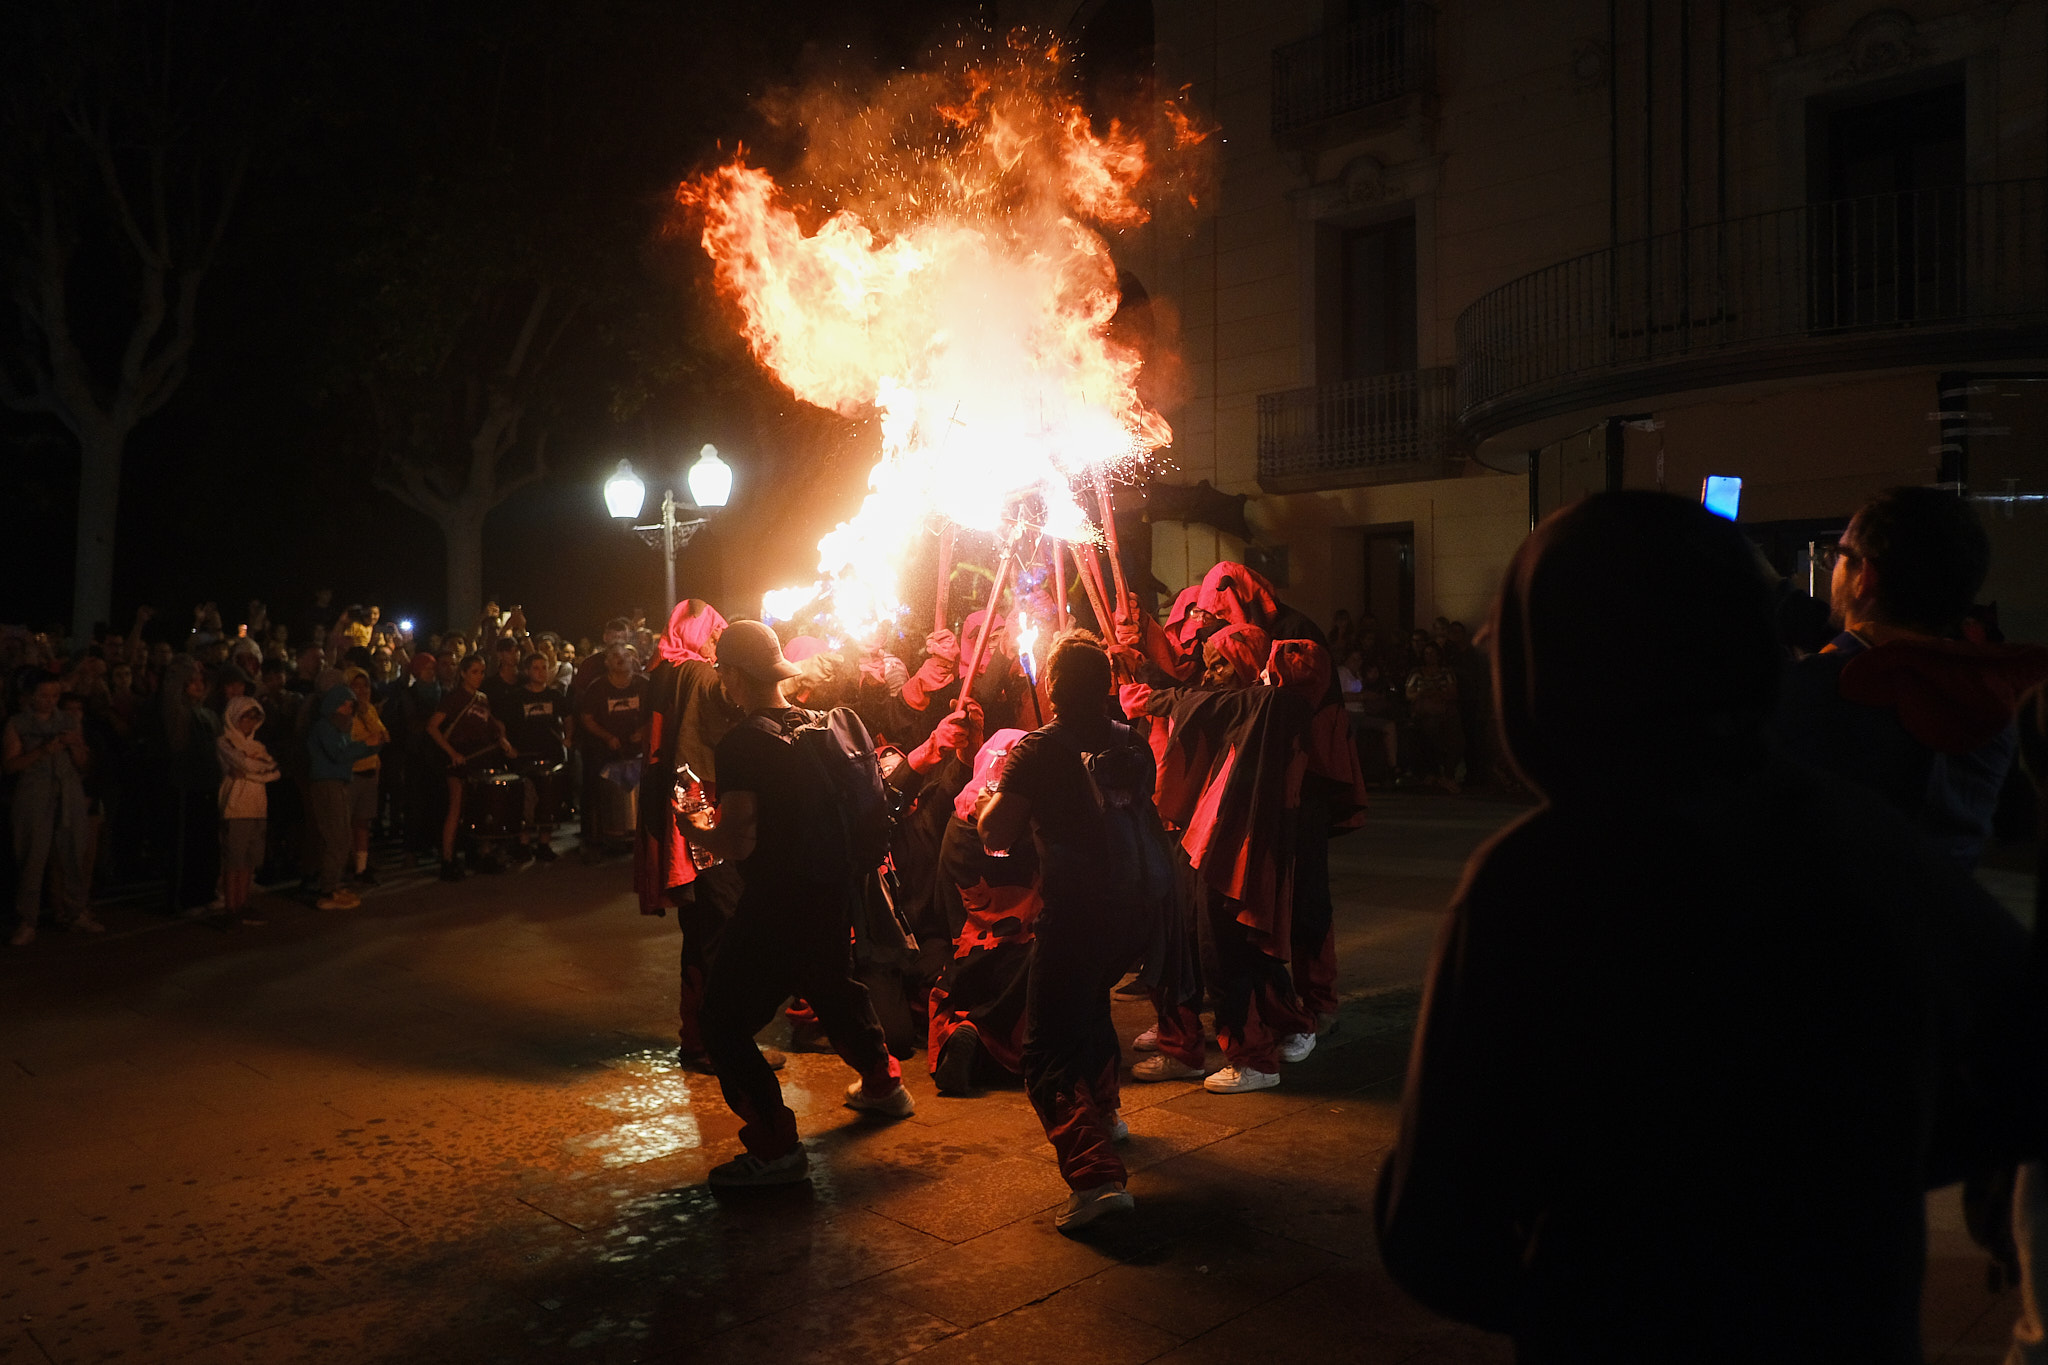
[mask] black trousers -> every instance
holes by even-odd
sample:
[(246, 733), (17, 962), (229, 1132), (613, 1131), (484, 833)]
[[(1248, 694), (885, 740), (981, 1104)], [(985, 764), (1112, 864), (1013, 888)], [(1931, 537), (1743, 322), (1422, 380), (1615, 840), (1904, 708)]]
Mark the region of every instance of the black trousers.
[(1022, 1066), (1027, 1094), (1056, 1153), (1062, 1175), (1077, 1190), (1126, 1179), (1107, 1126), (1119, 1102), (1120, 1046), (1111, 1015), (1110, 992), (1143, 947), (1127, 912), (1110, 905), (1058, 906), (1048, 902), (1036, 922), (1026, 995), (1026, 1021)]
[(853, 975), (849, 917), (851, 889), (794, 882), (778, 887), (749, 884), (719, 945), (708, 975), (700, 1021), (704, 1042), (728, 1106), (744, 1121), (740, 1137), (747, 1150), (766, 1160), (785, 1155), (798, 1145), (794, 1113), (782, 1103), (779, 1081), (753, 1040), (790, 994), (800, 995), (809, 1003), (837, 1054), (866, 1081), (875, 1084), (900, 1073), (865, 988)]
[(742, 891), (742, 878), (735, 864), (721, 863), (700, 871), (695, 880), (686, 887), (677, 908), (677, 919), (683, 938), (680, 954), (679, 1049), (694, 1055), (706, 1051), (701, 1022), (707, 978), (726, 929), (735, 914)]

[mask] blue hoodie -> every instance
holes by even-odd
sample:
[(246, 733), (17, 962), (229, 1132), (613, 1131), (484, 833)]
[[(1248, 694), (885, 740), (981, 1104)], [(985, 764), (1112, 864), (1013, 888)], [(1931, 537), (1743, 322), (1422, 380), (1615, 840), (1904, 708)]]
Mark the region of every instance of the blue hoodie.
[(352, 781), (354, 763), (376, 753), (376, 746), (352, 739), (348, 726), (335, 724), (336, 713), (341, 706), (356, 701), (353, 691), (347, 685), (335, 685), (320, 697), (317, 721), (307, 731), (307, 745), (310, 757), (309, 775), (312, 781)]

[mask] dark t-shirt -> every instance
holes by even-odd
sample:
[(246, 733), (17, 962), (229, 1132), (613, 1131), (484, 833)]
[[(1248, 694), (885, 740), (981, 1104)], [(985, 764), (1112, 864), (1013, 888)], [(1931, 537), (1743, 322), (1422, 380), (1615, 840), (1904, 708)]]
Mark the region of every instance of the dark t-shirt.
[(494, 708), (501, 704), (505, 697), (516, 691), (523, 690), (525, 680), (523, 673), (508, 682), (498, 672), (492, 671), (481, 684), (481, 690)]
[(1095, 790), (1081, 755), (1119, 746), (1132, 746), (1131, 760), (1146, 774), (1136, 787), (1149, 802), (1153, 788), (1150, 749), (1134, 741), (1130, 727), (1103, 718), (1077, 725), (1060, 720), (1017, 741), (1003, 770), (998, 790), (1028, 799), (1048, 909), (1094, 899), (1117, 880), (1118, 869), (1111, 865), (1109, 840)]
[(550, 686), (537, 691), (524, 686), (504, 693), (493, 701), (493, 713), (506, 729), (508, 738), (521, 755), (537, 755), (558, 761), (565, 757), (565, 726), (569, 711), (566, 693), (561, 688)]
[(442, 735), (453, 749), (466, 758), (489, 746), (495, 739), (492, 708), (486, 694), (458, 687), (443, 697), (436, 713), (444, 717), (441, 726)]
[[(719, 741), (716, 752), (720, 800), (742, 791), (755, 793), (756, 811), (756, 848), (741, 864), (750, 898), (761, 886), (806, 881), (805, 869), (816, 862), (816, 851), (805, 848), (802, 837), (804, 808), (815, 795), (795, 743), (757, 728), (749, 719), (738, 724)], [(787, 732), (807, 722), (811, 714), (794, 708), (753, 713), (771, 718)]]
[(619, 757), (639, 752), (634, 740), (635, 732), (645, 731), (651, 717), (650, 684), (644, 676), (635, 675), (622, 687), (615, 687), (606, 675), (601, 675), (583, 686), (576, 712), (587, 729), (592, 747), (612, 753), (596, 732), (600, 730), (617, 738), (624, 747)]

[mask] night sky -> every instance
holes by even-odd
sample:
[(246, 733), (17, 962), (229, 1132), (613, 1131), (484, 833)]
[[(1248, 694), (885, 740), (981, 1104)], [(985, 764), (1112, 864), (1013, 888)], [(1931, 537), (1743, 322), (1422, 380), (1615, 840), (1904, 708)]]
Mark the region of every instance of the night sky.
[[(219, 2), (191, 15), (161, 3), (57, 3), (11, 7), (6, 191), (11, 206), (30, 201), (39, 164), (23, 148), (51, 111), (34, 96), (36, 74), (62, 71), (80, 42), (110, 66), (168, 52), (189, 89), (216, 63), (235, 67), (233, 108), (197, 119), (194, 135), (249, 148), (248, 182), (199, 303), (199, 337), (187, 380), (128, 444), (113, 597), (118, 628), (143, 601), (178, 623), (202, 597), (218, 600), (231, 629), (254, 596), (297, 625), (317, 587), (431, 622), (444, 602), (443, 550), (435, 525), (372, 483), (384, 450), (365, 378), (413, 401), (403, 426), (447, 447), (460, 359), (510, 332), (448, 326), (457, 306), (488, 295), (516, 313), (540, 280), (574, 303), (533, 403), (549, 436), (550, 472), (494, 512), (486, 533), (485, 591), (525, 605), (536, 627), (588, 633), (625, 606), (659, 607), (660, 559), (605, 518), (599, 486), (622, 455), (648, 479), (683, 466), (706, 440), (727, 452), (738, 473), (733, 506), (679, 567), (684, 592), (743, 593), (757, 584), (721, 581), (719, 537), (758, 549), (761, 580), (802, 574), (817, 534), (849, 505), (874, 450), (857, 426), (801, 409), (748, 362), (690, 235), (674, 231), (673, 187), (743, 143), (770, 168), (801, 150), (795, 133), (766, 124), (757, 101), (776, 85), (860, 78), (905, 63), (973, 20), (971, 5), (794, 3), (721, 7), (605, 0), (412, 4), (363, 0), (316, 17)], [(11, 532), (0, 540), (0, 622), (68, 620), (78, 468), (71, 436), (51, 419), (0, 411), (0, 480)], [(132, 269), (95, 197), (83, 194), (71, 296), (92, 350), (106, 356), (132, 308)], [(0, 224), (0, 248), (18, 279), (22, 238)], [(506, 458), (507, 473), (526, 467), (525, 443)]]

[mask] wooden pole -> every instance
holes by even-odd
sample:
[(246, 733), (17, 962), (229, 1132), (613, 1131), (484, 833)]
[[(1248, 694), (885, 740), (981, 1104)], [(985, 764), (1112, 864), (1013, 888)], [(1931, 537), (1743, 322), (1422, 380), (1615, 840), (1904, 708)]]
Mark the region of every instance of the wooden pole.
[(1122, 609), (1129, 596), (1128, 584), (1121, 558), (1118, 532), (1107, 481), (1098, 469), (1094, 478), (1117, 596), (1115, 605), (1118, 610)]
[(934, 625), (934, 633), (947, 629), (949, 624), (948, 610), (950, 581), (954, 566), (954, 528), (952, 522), (946, 521), (941, 530), (936, 585)]
[(1081, 571), (1079, 578), (1097, 620), (1097, 629), (1107, 636), (1113, 632), (1113, 617), (1108, 611), (1105, 588), (1102, 582), (1099, 562), (1093, 546), (1076, 546), (1071, 547)]
[(1057, 539), (1050, 539), (1052, 576), (1054, 580), (1056, 603), (1058, 615), (1058, 631), (1064, 631), (1069, 628), (1070, 620), (1063, 542)]
[(970, 698), (972, 685), (982, 666), (993, 625), (996, 619), (1002, 594), (1014, 557), (1015, 532), (1003, 551), (996, 570), (971, 659), (961, 674), (961, 686), (956, 704), (956, 709), (963, 709)]

